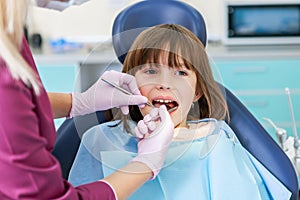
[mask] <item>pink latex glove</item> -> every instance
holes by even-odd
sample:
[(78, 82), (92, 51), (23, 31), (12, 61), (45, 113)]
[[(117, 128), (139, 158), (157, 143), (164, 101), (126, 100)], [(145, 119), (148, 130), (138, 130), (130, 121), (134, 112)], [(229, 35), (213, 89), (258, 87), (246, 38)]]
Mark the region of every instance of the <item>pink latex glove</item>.
[(163, 104), (159, 109), (155, 108), (151, 110), (150, 114), (146, 115), (143, 120), (140, 121), (134, 131), (137, 137), (141, 139), (138, 144), (138, 153), (136, 157), (132, 159), (132, 162), (141, 162), (145, 164), (152, 170), (153, 174), (152, 180), (154, 179), (160, 171), (163, 166), (164, 161), (166, 156), (169, 145), (170, 144), (174, 134), (174, 125), (168, 111)]
[(73, 5), (80, 5), (90, 0), (36, 0), (36, 3), (38, 7), (42, 7), (56, 10), (61, 11), (62, 11), (69, 7)]
[[(72, 93), (72, 106), (70, 114), (70, 117), (72, 117), (86, 114), (101, 110), (105, 110), (116, 107), (120, 107), (121, 110), (125, 115), (129, 113), (128, 105), (139, 105), (140, 107), (144, 107), (146, 102), (147, 102), (147, 98), (141, 95), (141, 94), (136, 83), (135, 77), (131, 75), (115, 71), (106, 71), (97, 81), (97, 82), (93, 85), (86, 91), (82, 93)], [(120, 86), (135, 95), (128, 95), (118, 90), (100, 79), (103, 78)]]

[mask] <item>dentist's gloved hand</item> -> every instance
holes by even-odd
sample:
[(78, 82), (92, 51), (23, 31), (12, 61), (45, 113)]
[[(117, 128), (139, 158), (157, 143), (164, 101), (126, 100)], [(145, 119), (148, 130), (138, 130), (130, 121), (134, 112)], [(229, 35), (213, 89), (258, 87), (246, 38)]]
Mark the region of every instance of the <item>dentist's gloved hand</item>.
[[(97, 82), (93, 85), (86, 91), (82, 93), (72, 93), (72, 106), (70, 114), (70, 117), (73, 117), (90, 113), (101, 110), (105, 110), (116, 107), (119, 107), (125, 115), (129, 113), (128, 105), (139, 105), (140, 107), (144, 107), (146, 102), (147, 102), (147, 98), (141, 95), (141, 94), (136, 83), (135, 77), (131, 75), (115, 71), (106, 71), (97, 81)], [(118, 85), (126, 90), (130, 92), (135, 95), (128, 95), (122, 92), (101, 80), (103, 78)]]
[(90, 1), (88, 0), (36, 0), (37, 5), (38, 7), (42, 7), (52, 9), (61, 11), (73, 5), (80, 5), (85, 2)]
[(138, 153), (136, 157), (132, 159), (132, 162), (140, 162), (145, 164), (152, 170), (153, 174), (152, 180), (154, 179), (160, 171), (163, 166), (164, 161), (168, 150), (169, 144), (170, 144), (174, 134), (174, 125), (171, 118), (169, 113), (163, 104), (159, 109), (155, 108), (151, 110), (150, 114), (146, 115), (143, 120), (140, 121), (134, 131), (137, 137), (141, 139), (138, 144)]

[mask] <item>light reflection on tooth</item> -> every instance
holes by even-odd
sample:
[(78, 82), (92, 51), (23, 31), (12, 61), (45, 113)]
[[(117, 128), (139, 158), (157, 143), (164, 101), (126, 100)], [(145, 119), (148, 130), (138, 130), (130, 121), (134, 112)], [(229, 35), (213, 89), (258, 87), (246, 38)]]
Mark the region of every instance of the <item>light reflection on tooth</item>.
[(157, 99), (158, 100), (153, 100), (160, 103), (171, 103), (172, 101), (173, 100), (169, 100)]

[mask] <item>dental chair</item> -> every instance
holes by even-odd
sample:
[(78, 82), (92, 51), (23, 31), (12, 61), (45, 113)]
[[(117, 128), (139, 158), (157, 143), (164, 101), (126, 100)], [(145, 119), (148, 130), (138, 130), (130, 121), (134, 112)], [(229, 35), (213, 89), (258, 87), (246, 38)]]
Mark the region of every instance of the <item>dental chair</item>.
[[(206, 27), (202, 16), (197, 10), (184, 2), (172, 0), (147, 0), (133, 4), (121, 11), (114, 21), (112, 33), (113, 37), (113, 47), (120, 62), (123, 63), (125, 57), (135, 37), (143, 30), (148, 27), (160, 24), (168, 23), (179, 24), (189, 29), (206, 45)], [(221, 88), (225, 93), (230, 115), (230, 121), (229, 125), (237, 135), (243, 146), (292, 192), (292, 200), (298, 200), (298, 182), (296, 174), (292, 164), (289, 159), (279, 146), (266, 131), (262, 126), (239, 100), (226, 88), (220, 84)], [(73, 119), (67, 119), (58, 130), (58, 135), (56, 145), (53, 153), (61, 163), (64, 178), (67, 178), (72, 164), (79, 146), (81, 137), (87, 129), (93, 126), (106, 121), (104, 112), (103, 111)], [(80, 124), (80, 128), (75, 126), (76, 123)]]

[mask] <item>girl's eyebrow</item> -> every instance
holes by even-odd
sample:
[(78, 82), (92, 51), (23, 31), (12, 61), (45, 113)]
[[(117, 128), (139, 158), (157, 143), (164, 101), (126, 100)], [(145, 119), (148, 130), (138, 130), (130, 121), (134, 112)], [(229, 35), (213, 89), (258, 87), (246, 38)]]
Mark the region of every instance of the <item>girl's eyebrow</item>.
[(159, 67), (164, 65), (153, 63), (145, 63), (145, 64), (140, 67), (143, 68), (147, 68), (145, 67), (152, 68), (159, 68)]
[(177, 66), (180, 68), (185, 68), (187, 67), (183, 64), (178, 64)]
[(180, 69), (191, 70), (187, 68), (185, 64), (180, 64), (176, 66), (176, 67)]

